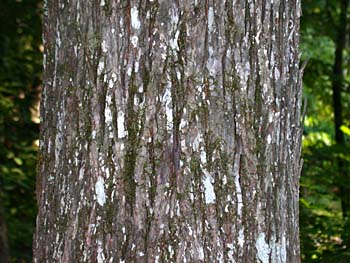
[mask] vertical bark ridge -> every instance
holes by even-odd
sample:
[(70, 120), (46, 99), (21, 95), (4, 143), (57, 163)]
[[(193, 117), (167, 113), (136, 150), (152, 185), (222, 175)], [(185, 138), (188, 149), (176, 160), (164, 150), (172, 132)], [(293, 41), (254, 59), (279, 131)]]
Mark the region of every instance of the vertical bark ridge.
[(298, 227), (298, 190), (301, 129), (300, 123), (301, 87), (298, 52), (300, 7), (300, 0), (157, 1), (74, 0), (65, 1), (57, 0), (46, 3), (44, 22), (45, 58), (45, 79), (41, 112), (43, 123), (41, 127), (41, 157), (37, 190), (39, 205), (38, 225), (34, 244), (35, 262), (294, 262), (299, 262)]

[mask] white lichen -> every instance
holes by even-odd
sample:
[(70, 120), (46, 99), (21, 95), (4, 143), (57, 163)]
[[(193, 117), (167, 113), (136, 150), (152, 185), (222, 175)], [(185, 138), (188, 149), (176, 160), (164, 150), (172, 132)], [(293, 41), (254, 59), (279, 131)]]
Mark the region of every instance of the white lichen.
[(105, 256), (103, 252), (102, 243), (101, 241), (98, 241), (97, 256), (97, 262), (100, 263), (104, 263), (105, 261)]
[(107, 126), (111, 126), (112, 120), (112, 114), (111, 109), (110, 107), (112, 98), (110, 94), (108, 94), (106, 98), (106, 102), (105, 113), (104, 112), (105, 117), (105, 121), (107, 125)]
[(170, 130), (173, 128), (173, 114), (172, 105), (172, 101), (171, 90), (170, 92), (171, 85), (170, 81), (168, 81), (168, 84), (167, 88), (166, 88), (162, 98), (162, 101), (165, 105), (165, 109), (167, 124), (167, 129)]
[(111, 77), (114, 83), (115, 82), (117, 81), (117, 76), (115, 72), (114, 71), (111, 75)]
[(202, 164), (206, 164), (207, 160), (207, 156), (205, 151), (203, 150), (202, 149), (200, 156), (201, 162)]
[(108, 50), (107, 49), (106, 41), (104, 39), (101, 44), (101, 48), (104, 53), (107, 53)]
[(131, 42), (134, 48), (136, 48), (138, 45), (138, 37), (136, 36), (132, 36), (131, 38)]
[(239, 246), (243, 248), (244, 243), (245, 239), (244, 230), (243, 228), (239, 231), (238, 242), (238, 244), (241, 245)]
[(132, 68), (130, 67), (128, 67), (127, 71), (127, 75), (130, 77), (132, 74)]
[(140, 29), (141, 23), (138, 16), (139, 14), (139, 10), (138, 12), (137, 6), (136, 8), (135, 6), (131, 8), (131, 24), (133, 28), (133, 29), (137, 30)]
[(255, 248), (256, 246), (257, 254), (257, 260), (260, 260), (261, 263), (267, 263), (269, 262), (269, 258), (270, 250), (269, 245), (266, 243), (265, 238), (265, 233), (261, 232), (263, 233), (260, 233), (256, 241)]
[(209, 7), (208, 14), (208, 29), (209, 33), (213, 31), (214, 19), (214, 12), (213, 7)]
[(228, 249), (227, 256), (228, 254), (228, 262), (233, 263), (231, 262), (235, 262), (234, 257), (234, 245), (232, 243), (228, 243), (227, 245)]
[(98, 70), (97, 71), (98, 75), (102, 75), (101, 74), (103, 71), (105, 66), (104, 61), (100, 60), (98, 64)]
[(83, 179), (84, 173), (84, 169), (85, 168), (81, 167), (79, 173), (79, 178), (77, 179), (82, 180)]
[(203, 141), (203, 139), (201, 135), (202, 134), (197, 134), (197, 135), (193, 141), (192, 144), (192, 150), (196, 152), (199, 150), (201, 142)]
[(126, 132), (124, 124), (125, 119), (124, 112), (120, 111), (118, 113), (117, 121), (118, 137), (119, 138), (124, 138), (126, 136)]
[(272, 138), (270, 134), (268, 134), (267, 139), (267, 144), (271, 144)]
[[(108, 86), (111, 90), (114, 86), (114, 83), (112, 79), (109, 79), (108, 84)], [(105, 76), (106, 76), (106, 75), (105, 74)]]
[(237, 205), (237, 213), (240, 217), (242, 215), (243, 201), (242, 196), (242, 192), (239, 180), (239, 177), (238, 172), (235, 176), (235, 185), (236, 189)]
[(96, 133), (97, 135), (96, 130), (93, 130), (91, 134), (92, 139), (96, 139)]
[(200, 260), (204, 260), (204, 250), (202, 246), (200, 246), (198, 250), (198, 259)]
[(98, 204), (102, 206), (104, 205), (106, 201), (105, 188), (104, 184), (105, 184), (104, 180), (103, 178), (99, 176), (97, 182), (95, 184), (95, 192)]
[(175, 34), (174, 38), (170, 39), (169, 43), (172, 50), (176, 51), (179, 50), (178, 41), (179, 33), (180, 33), (178, 29)]
[(213, 184), (212, 182), (213, 180), (212, 176), (208, 173), (206, 173), (205, 180), (204, 178), (203, 183), (205, 191), (205, 200), (206, 204), (208, 204), (215, 203), (216, 197)]
[(135, 61), (134, 68), (134, 72), (137, 73), (138, 73), (139, 69), (139, 62), (137, 61)]

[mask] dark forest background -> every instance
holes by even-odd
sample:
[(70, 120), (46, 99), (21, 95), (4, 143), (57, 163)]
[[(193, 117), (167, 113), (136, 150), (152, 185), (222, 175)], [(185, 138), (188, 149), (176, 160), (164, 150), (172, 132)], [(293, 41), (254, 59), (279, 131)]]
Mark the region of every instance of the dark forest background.
[[(301, 33), (302, 62), (306, 65), (304, 76), (304, 97), (307, 105), (304, 124), (303, 149), (304, 166), (301, 179), (300, 200), (300, 216), (302, 261), (306, 263), (311, 262), (350, 262), (350, 43), (350, 13), (349, 0), (302, 0), (303, 11)], [(38, 111), (42, 78), (42, 55), (41, 24), (42, 2), (37, 0), (0, 0), (0, 7), (0, 263), (9, 250), (12, 262), (32, 262), (31, 246), (36, 214), (35, 183), (38, 143), (39, 123)]]

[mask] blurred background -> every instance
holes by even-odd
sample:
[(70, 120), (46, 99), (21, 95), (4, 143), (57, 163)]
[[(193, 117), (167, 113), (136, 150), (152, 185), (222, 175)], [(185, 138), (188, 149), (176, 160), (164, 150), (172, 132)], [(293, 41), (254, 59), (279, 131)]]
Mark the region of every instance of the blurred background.
[[(303, 141), (303, 151), (304, 165), (301, 179), (300, 200), (300, 217), (302, 261), (306, 263), (311, 262), (350, 262), (350, 105), (350, 13), (349, 0), (302, 0), (303, 13), (301, 31), (301, 39), (302, 61), (307, 63), (304, 76), (304, 93), (307, 103)], [(36, 214), (35, 183), (38, 143), (39, 123), (38, 113), (42, 76), (42, 61), (41, 24), (42, 2), (37, 0), (0, 0), (0, 7), (0, 261), (9, 254), (12, 262), (32, 262), (31, 246)]]

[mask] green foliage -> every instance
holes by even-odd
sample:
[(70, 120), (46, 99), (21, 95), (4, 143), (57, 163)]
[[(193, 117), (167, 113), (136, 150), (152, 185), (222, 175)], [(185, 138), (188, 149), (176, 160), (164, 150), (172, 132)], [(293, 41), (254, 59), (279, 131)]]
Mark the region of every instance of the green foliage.
[[(349, 114), (343, 114), (344, 124), (341, 129), (346, 137), (346, 145), (336, 145), (335, 141), (333, 103), (332, 97), (333, 93), (332, 88), (333, 68), (335, 56), (336, 30), (339, 19), (341, 1), (327, 0), (306, 0), (302, 2), (303, 10), (301, 40), (302, 60), (310, 59), (304, 75), (304, 95), (308, 101), (308, 106), (303, 139), (303, 151), (304, 165), (301, 179), (300, 218), (302, 259), (304, 263), (313, 262), (350, 262), (350, 252), (345, 249), (342, 238), (344, 229), (340, 193), (340, 186), (349, 183), (343, 175), (350, 173)], [(342, 94), (343, 112), (349, 112), (349, 102), (348, 95)], [(349, 60), (349, 49), (344, 53), (345, 61)], [(343, 168), (343, 174), (340, 174), (338, 165), (341, 161)], [(345, 79), (349, 80), (349, 71), (344, 70)], [(344, 88), (350, 83), (346, 82)]]
[(13, 262), (31, 262), (31, 247), (36, 211), (35, 196), (34, 196), (37, 154), (38, 124), (34, 117), (40, 89), (42, 60), (40, 51), (41, 35), (40, 1), (34, 0), (23, 1), (2, 0), (0, 4), (0, 121), (0, 205), (4, 208), (7, 225), (11, 257)]
[(340, 197), (339, 199), (340, 190), (338, 186), (341, 179), (335, 172), (334, 162), (337, 158), (341, 158), (349, 165), (349, 149), (339, 149), (334, 145), (329, 146), (323, 141), (319, 140), (310, 146), (304, 147), (304, 166), (301, 183), (301, 188), (300, 211), (302, 249), (304, 262), (334, 262), (329, 258), (334, 252), (341, 253), (342, 249), (342, 242), (341, 238), (343, 227)]

